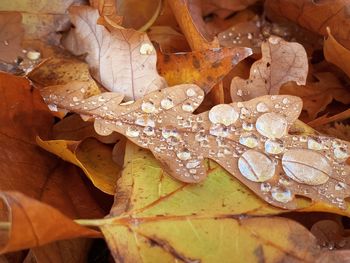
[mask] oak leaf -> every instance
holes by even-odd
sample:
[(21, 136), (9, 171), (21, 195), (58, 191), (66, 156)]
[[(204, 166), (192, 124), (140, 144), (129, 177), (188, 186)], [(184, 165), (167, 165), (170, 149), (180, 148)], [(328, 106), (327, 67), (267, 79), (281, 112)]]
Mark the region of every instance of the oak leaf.
[(187, 83), (195, 84), (202, 88), (207, 93), (211, 90), (213, 86), (219, 82), (241, 61), (251, 55), (252, 51), (248, 48), (239, 47), (237, 48), (220, 48), (197, 51), (168, 54), (159, 53), (157, 67), (159, 72), (166, 80), (169, 85), (170, 86)]
[(317, 116), (317, 114), (325, 110), (328, 105), (334, 100), (341, 102), (345, 104), (350, 104), (350, 93), (338, 79), (335, 75), (329, 72), (324, 72), (322, 73), (315, 73), (314, 76), (317, 80), (313, 82), (307, 82), (306, 85), (298, 87), (295, 83), (288, 83), (284, 84), (281, 88), (280, 94), (285, 94), (297, 96), (303, 99), (303, 108), (308, 114), (310, 120), (314, 120)]
[(280, 38), (272, 35), (267, 41), (263, 43), (261, 47), (262, 53), (262, 58), (253, 64), (250, 71), (250, 76), (248, 80), (244, 80), (236, 76), (232, 81), (231, 86), (231, 96), (233, 101), (246, 101), (260, 96), (269, 94), (271, 95), (278, 94), (281, 85), (289, 81), (294, 81), (299, 85), (305, 85), (308, 69), (308, 62), (306, 52), (301, 44), (294, 42), (287, 42)]
[[(197, 85), (183, 84), (151, 93), (131, 104), (121, 105), (122, 97), (115, 93), (106, 93), (83, 100), (78, 86), (66, 93), (69, 86), (56, 87), (43, 89), (42, 94), (46, 102), (71, 111), (93, 117), (97, 133), (107, 135), (115, 131), (126, 136), (132, 141), (142, 147), (148, 148), (163, 165), (165, 170), (174, 177), (184, 182), (194, 183), (204, 180), (207, 175), (204, 164), (204, 158), (209, 158), (217, 162), (266, 201), (277, 206), (292, 209), (297, 207), (293, 195), (300, 195), (343, 208), (347, 207), (344, 200), (350, 193), (347, 187), (350, 168), (345, 162), (349, 155), (350, 143), (326, 136), (289, 135), (288, 131), (296, 121), (302, 109), (301, 99), (291, 96), (262, 96), (246, 102), (217, 105), (209, 111), (197, 115), (191, 114), (203, 100), (203, 92)], [(333, 169), (321, 150), (325, 150), (337, 167)], [(308, 171), (304, 172), (304, 159), (307, 163)], [(75, 97), (75, 104), (70, 102)]]
[(158, 75), (156, 68), (156, 53), (152, 44), (145, 33), (141, 33), (132, 29), (114, 28), (110, 32), (103, 26), (96, 24), (99, 16), (98, 11), (90, 7), (84, 6), (79, 6), (70, 8), (70, 16), (75, 28), (71, 30), (64, 43), (65, 47), (76, 55), (87, 53), (86, 60), (90, 67), (93, 76), (106, 88), (112, 91), (124, 94), (127, 100), (134, 100), (152, 91), (160, 89), (166, 86), (164, 79)]
[(330, 26), (336, 39), (347, 48), (350, 48), (349, 30), (350, 26), (348, 10), (349, 6), (348, 1), (342, 0), (325, 0), (321, 1), (307, 0), (294, 1), (286, 0), (267, 0), (265, 3), (265, 10), (269, 18), (273, 20), (276, 19), (288, 19), (299, 24), (301, 26), (307, 29), (324, 36), (327, 36), (326, 28)]

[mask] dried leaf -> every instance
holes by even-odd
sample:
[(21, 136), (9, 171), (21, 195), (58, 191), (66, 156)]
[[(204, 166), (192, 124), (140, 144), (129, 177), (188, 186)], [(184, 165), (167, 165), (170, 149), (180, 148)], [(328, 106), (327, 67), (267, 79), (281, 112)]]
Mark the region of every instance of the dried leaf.
[(123, 19), (123, 17), (118, 15), (116, 4), (116, 1), (112, 0), (89, 0), (90, 4), (93, 8), (98, 9), (101, 16), (112, 26), (118, 27), (122, 23)]
[(237, 11), (242, 10), (253, 4), (257, 2), (257, 0), (229, 0), (231, 1), (223, 0), (203, 0), (204, 3), (207, 3), (215, 6), (220, 8), (227, 9), (233, 11)]
[(350, 118), (350, 109), (349, 109), (337, 114), (330, 117), (328, 117), (328, 114), (326, 114), (308, 123), (309, 126), (313, 127), (317, 127), (328, 124), (332, 122), (337, 122), (342, 121), (346, 119)]
[(233, 101), (246, 101), (260, 96), (269, 94), (271, 95), (278, 94), (281, 85), (289, 81), (294, 81), (299, 85), (304, 85), (306, 81), (308, 66), (307, 56), (303, 46), (295, 42), (287, 42), (280, 38), (272, 35), (268, 40), (262, 44), (262, 58), (253, 64), (250, 71), (250, 76), (248, 80), (244, 80), (236, 76), (232, 81), (231, 86), (231, 96)]
[[(97, 20), (99, 16), (98, 11), (86, 6), (80, 6), (70, 8), (70, 16), (75, 28), (71, 30), (70, 35), (65, 42), (65, 47), (76, 55), (80, 54), (87, 53), (86, 60), (90, 67), (93, 76), (106, 88), (112, 91), (119, 92), (125, 95), (126, 99), (131, 100), (139, 98), (152, 91), (160, 89), (166, 86), (165, 81), (158, 74), (156, 68), (156, 54), (155, 49), (145, 33), (141, 33), (131, 29), (116, 28), (109, 31), (103, 26), (96, 24)], [(75, 43), (79, 43), (78, 47)]]
[(350, 50), (341, 45), (333, 36), (331, 33), (329, 28), (327, 28), (327, 31), (328, 35), (325, 41), (324, 42), (324, 55), (326, 60), (331, 63), (337, 66), (341, 69), (349, 76), (350, 76), (350, 67), (349, 63), (350, 59)]
[(350, 92), (338, 79), (335, 75), (329, 72), (324, 72), (322, 73), (315, 73), (314, 76), (317, 81), (313, 82), (307, 82), (305, 86), (298, 87), (295, 83), (288, 83), (284, 84), (281, 88), (280, 94), (285, 94), (297, 96), (303, 99), (303, 109), (308, 113), (310, 120), (313, 120), (318, 116), (316, 115), (326, 109), (327, 105), (331, 103), (333, 99), (346, 104), (350, 104)]
[(320, 1), (308, 0), (293, 1), (287, 0), (267, 0), (265, 3), (265, 10), (268, 16), (273, 19), (278, 18), (288, 19), (299, 24), (301, 26), (307, 29), (324, 36), (327, 36), (326, 28), (330, 26), (336, 39), (344, 46), (350, 48), (349, 30), (350, 26), (348, 10), (350, 4), (345, 0), (324, 0)]
[(21, 44), (24, 32), (21, 23), (22, 18), (20, 13), (16, 12), (0, 12), (0, 62), (13, 63), (22, 53), (22, 49)]
[(86, 139), (80, 142), (75, 141), (57, 140), (52, 140), (44, 141), (37, 137), (37, 144), (44, 149), (60, 157), (65, 160), (74, 164), (81, 168), (96, 187), (105, 193), (112, 195), (114, 194), (117, 181), (121, 168), (112, 159), (112, 148), (92, 138)]
[(219, 82), (241, 61), (250, 55), (251, 55), (251, 49), (247, 48), (218, 48), (216, 49), (212, 49), (200, 51), (196, 51), (185, 53), (166, 54), (160, 53), (158, 57), (158, 63), (157, 65), (159, 73), (165, 78), (169, 86), (171, 86), (186, 83), (192, 83), (197, 85), (203, 89), (207, 93), (211, 90), (213, 86)]
[[(296, 209), (294, 195), (305, 196), (315, 201), (320, 201), (343, 208), (347, 207), (344, 198), (350, 195), (347, 185), (350, 168), (345, 162), (349, 155), (350, 143), (325, 136), (289, 135), (288, 131), (300, 114), (302, 104), (299, 98), (291, 96), (263, 96), (250, 101), (215, 106), (210, 111), (195, 115), (191, 114), (203, 100), (203, 91), (195, 85), (185, 84), (154, 92), (131, 104), (119, 105), (122, 99), (117, 93), (106, 93), (93, 97), (70, 106), (70, 101), (73, 96), (81, 100), (79, 89), (71, 90), (69, 96), (66, 95), (67, 86), (48, 88), (41, 91), (47, 103), (54, 103), (59, 107), (95, 118), (95, 130), (102, 135), (107, 135), (115, 131), (127, 136), (132, 141), (142, 147), (148, 148), (163, 165), (165, 170), (174, 177), (184, 182), (194, 183), (202, 181), (207, 175), (203, 160), (209, 158), (217, 162), (266, 201), (282, 208)], [(327, 158), (331, 158), (332, 167)], [(265, 137), (270, 138), (263, 143)]]
[(30, 198), (18, 192), (0, 192), (0, 218), (7, 221), (11, 225), (11, 229), (8, 234), (7, 231), (0, 230), (0, 254), (4, 253), (42, 245), (58, 240), (70, 239), (80, 237), (94, 237), (99, 236), (98, 232), (81, 226), (75, 223), (57, 210), (45, 204)]
[(346, 125), (342, 123), (335, 122), (333, 126), (329, 125), (330, 124), (323, 126), (325, 127), (318, 127), (318, 131), (319, 131), (330, 136), (339, 138), (340, 139), (350, 141), (350, 125)]

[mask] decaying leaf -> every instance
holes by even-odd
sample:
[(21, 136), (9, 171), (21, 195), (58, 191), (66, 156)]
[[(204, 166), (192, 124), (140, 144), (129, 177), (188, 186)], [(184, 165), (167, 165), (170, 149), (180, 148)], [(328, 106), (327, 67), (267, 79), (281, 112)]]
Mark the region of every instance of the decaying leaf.
[(22, 18), (20, 13), (16, 12), (0, 12), (0, 62), (13, 63), (22, 53), (22, 49), (21, 44), (24, 32), (21, 23)]
[(236, 76), (232, 81), (231, 86), (231, 96), (233, 101), (246, 101), (260, 96), (269, 94), (271, 95), (278, 94), (281, 85), (289, 81), (294, 81), (299, 85), (305, 85), (308, 69), (308, 62), (305, 50), (299, 43), (293, 42), (287, 42), (280, 38), (272, 35), (267, 41), (263, 43), (261, 47), (262, 51), (262, 58), (253, 64), (250, 71), (250, 76), (248, 80), (244, 80)]
[(348, 1), (344, 0), (321, 0), (323, 1), (305, 0), (294, 1), (286, 0), (267, 0), (265, 3), (265, 9), (268, 16), (273, 19), (277, 18), (284, 19), (288, 19), (299, 24), (301, 26), (307, 29), (324, 36), (327, 36), (326, 28), (330, 27), (336, 39), (346, 47), (350, 47), (349, 31), (350, 25), (349, 15), (348, 11), (349, 5)]
[(105, 27), (97, 24), (99, 15), (98, 11), (86, 6), (73, 7), (69, 10), (72, 22), (75, 26), (65, 40), (65, 47), (75, 54), (79, 54), (87, 53), (86, 60), (90, 67), (93, 76), (107, 89), (124, 94), (127, 100), (133, 100), (139, 98), (152, 91), (160, 89), (166, 86), (165, 81), (158, 74), (156, 68), (156, 53), (152, 44), (145, 33), (141, 33), (132, 29), (114, 28), (109, 32)]
[(326, 60), (331, 63), (334, 64), (344, 71), (349, 77), (350, 75), (350, 67), (349, 63), (350, 59), (350, 50), (341, 45), (333, 36), (331, 33), (329, 28), (327, 28), (327, 31), (328, 35), (324, 43), (324, 55)]
[(327, 105), (331, 103), (334, 100), (341, 102), (345, 104), (350, 104), (350, 92), (338, 79), (335, 75), (329, 72), (323, 72), (321, 73), (315, 73), (314, 76), (317, 80), (314, 82), (307, 82), (306, 85), (298, 87), (297, 84), (291, 82), (284, 84), (281, 88), (280, 94), (285, 94), (297, 96), (303, 99), (303, 108), (308, 114), (310, 120), (313, 120), (318, 116), (316, 115), (326, 109)]
[[(350, 195), (348, 187), (350, 167), (345, 162), (349, 155), (350, 143), (325, 136), (289, 135), (288, 130), (297, 119), (301, 111), (302, 105), (301, 99), (291, 96), (265, 96), (256, 98), (251, 101), (217, 105), (209, 111), (196, 115), (191, 114), (203, 100), (203, 91), (196, 85), (185, 84), (164, 89), (158, 92), (154, 92), (131, 104), (121, 105), (122, 97), (115, 93), (106, 93), (83, 100), (79, 87), (70, 91), (70, 96), (66, 95), (67, 86), (48, 88), (41, 91), (46, 102), (68, 110), (95, 118), (95, 130), (102, 135), (107, 135), (115, 131), (121, 133), (140, 146), (150, 149), (157, 159), (161, 161), (166, 171), (174, 177), (182, 181), (192, 183), (201, 181), (207, 176), (203, 160), (209, 158), (217, 162), (266, 201), (277, 206), (292, 209), (296, 207), (294, 195), (302, 195), (317, 201), (321, 201), (344, 208), (347, 207), (343, 199)], [(71, 101), (73, 97), (77, 98), (73, 105)]]
[(332, 125), (329, 124), (322, 127), (321, 127), (316, 128), (321, 132), (330, 136), (339, 138), (340, 139), (350, 141), (350, 125), (345, 124), (336, 122)]
[(344, 111), (329, 117), (328, 118), (328, 114), (326, 114), (314, 120), (309, 122), (308, 125), (310, 125), (312, 127), (317, 127), (328, 124), (334, 122), (339, 122), (347, 119), (350, 118), (350, 109), (348, 109)]
[(116, 4), (116, 1), (112, 0), (89, 0), (90, 4), (93, 8), (98, 9), (100, 14), (106, 21), (108, 23), (112, 26), (118, 27), (122, 23), (123, 19), (123, 17), (118, 15)]
[(207, 93), (211, 90), (213, 86), (219, 82), (241, 61), (253, 53), (250, 48), (220, 48), (182, 53), (166, 54), (160, 53), (158, 57), (158, 62), (157, 67), (159, 72), (166, 80), (169, 86), (187, 83), (195, 84), (202, 88)]
[(229, 1), (223, 0), (203, 0), (204, 3), (207, 3), (220, 8), (227, 9), (233, 11), (238, 11), (244, 9), (253, 4), (258, 1), (256, 0), (233, 0)]
[(75, 223), (57, 210), (45, 204), (30, 198), (18, 192), (0, 192), (0, 217), (2, 221), (5, 220), (11, 225), (9, 233), (6, 231), (0, 230), (0, 253), (4, 253), (43, 245), (53, 241), (81, 237), (95, 237), (99, 236), (98, 232), (81, 226)]

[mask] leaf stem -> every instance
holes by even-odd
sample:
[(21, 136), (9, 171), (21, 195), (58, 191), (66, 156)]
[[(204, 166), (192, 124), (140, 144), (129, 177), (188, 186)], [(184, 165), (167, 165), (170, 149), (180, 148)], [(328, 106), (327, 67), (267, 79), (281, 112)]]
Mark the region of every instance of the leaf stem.
[(0, 221), (0, 230), (9, 230), (11, 226), (11, 222), (5, 221)]

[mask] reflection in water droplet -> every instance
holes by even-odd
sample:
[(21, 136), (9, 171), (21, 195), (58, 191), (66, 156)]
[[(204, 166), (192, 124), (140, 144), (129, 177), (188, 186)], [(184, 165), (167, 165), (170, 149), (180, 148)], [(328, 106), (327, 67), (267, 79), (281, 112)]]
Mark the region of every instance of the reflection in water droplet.
[(314, 150), (322, 150), (324, 147), (321, 141), (319, 141), (313, 138), (309, 138), (307, 142), (308, 146), (309, 149)]
[(138, 137), (140, 132), (139, 131), (139, 130), (131, 126), (129, 126), (126, 130), (126, 135), (129, 137), (134, 138)]
[(189, 150), (185, 148), (183, 149), (179, 152), (177, 153), (177, 157), (181, 160), (185, 161), (191, 158), (191, 154)]
[(287, 132), (287, 128), (288, 124), (287, 119), (282, 116), (278, 114), (274, 113), (265, 113), (258, 118), (256, 122), (256, 128), (258, 132), (262, 135), (272, 139), (276, 138), (280, 138), (284, 136)]
[(172, 99), (170, 98), (166, 98), (162, 100), (161, 99), (160, 105), (161, 103), (161, 107), (167, 110), (173, 107), (174, 107), (174, 103)]
[(335, 186), (335, 190), (340, 191), (345, 189), (346, 188), (346, 184), (342, 182), (338, 182)]
[(281, 39), (282, 38), (280, 38), (276, 36), (270, 36), (268, 40), (270, 43), (275, 45), (279, 43)]
[(349, 159), (349, 154), (346, 150), (346, 149), (340, 146), (335, 146), (334, 149), (333, 154), (334, 152), (334, 157), (339, 160), (341, 161), (345, 161), (348, 157)]
[(231, 106), (227, 104), (221, 104), (214, 106), (209, 112), (209, 119), (212, 123), (217, 124), (224, 124), (222, 125), (228, 126), (236, 122), (239, 116), (239, 115), (232, 106)]
[(254, 125), (253, 123), (243, 122), (242, 125), (243, 130), (248, 131), (252, 131), (254, 129)]
[(282, 203), (286, 203), (292, 200), (292, 198), (293, 198), (290, 190), (289, 189), (285, 189), (278, 187), (273, 187), (271, 190), (271, 194), (273, 199), (277, 201)]
[(238, 161), (238, 166), (239, 170), (244, 177), (252, 181), (257, 182), (262, 182), (266, 181), (270, 179), (274, 176), (275, 172), (275, 166), (271, 160), (264, 154), (260, 152), (253, 150), (248, 150), (242, 154)]
[(273, 140), (269, 139), (265, 141), (265, 151), (270, 154), (279, 154), (283, 152), (284, 150), (284, 144), (282, 140), (278, 139)]
[(239, 142), (243, 145), (248, 146), (246, 147), (252, 148), (256, 147), (258, 144), (258, 140), (257, 136), (256, 136), (253, 134), (242, 134), (239, 139)]
[(229, 135), (229, 131), (228, 128), (219, 124), (215, 124), (210, 127), (209, 133), (214, 136), (223, 137), (227, 137)]
[(48, 109), (49, 107), (50, 111), (57, 112), (58, 110), (57, 105), (55, 104), (48, 104)]
[(155, 123), (154, 120), (151, 119), (147, 116), (142, 116), (138, 117), (135, 121), (135, 124), (142, 126), (148, 126), (155, 127)]
[(188, 169), (192, 169), (197, 167), (200, 163), (200, 161), (198, 160), (190, 160), (190, 161), (186, 163), (186, 168)]
[(262, 184), (261, 182), (260, 189), (262, 192), (269, 192), (271, 189), (271, 185), (269, 183), (263, 182)]
[(147, 101), (149, 102), (143, 102), (141, 106), (142, 111), (146, 113), (153, 113), (155, 111), (155, 107), (153, 103), (154, 102)]
[(145, 55), (149, 55), (153, 53), (154, 49), (153, 45), (149, 44), (151, 43), (143, 42), (145, 43), (142, 43), (139, 50), (140, 54)]
[(326, 183), (332, 173), (332, 168), (325, 157), (319, 153), (311, 150), (303, 149), (291, 149), (284, 153), (282, 159), (282, 163), (283, 169), (288, 177), (300, 183), (311, 185), (318, 185)]
[(263, 102), (259, 102), (256, 107), (256, 110), (261, 113), (268, 112), (269, 110), (268, 106), (264, 103)]
[(172, 128), (164, 127), (162, 130), (162, 137), (166, 139), (170, 137), (178, 137), (179, 135), (176, 129)]
[(144, 128), (143, 132), (148, 136), (153, 136), (155, 134), (154, 129), (153, 127), (149, 126), (148, 126)]
[(190, 88), (186, 90), (186, 94), (188, 97), (192, 97), (197, 95), (196, 91), (194, 89)]
[(182, 110), (186, 112), (193, 112), (194, 110), (194, 106), (193, 108), (192, 104), (188, 103), (186, 103), (182, 105)]

